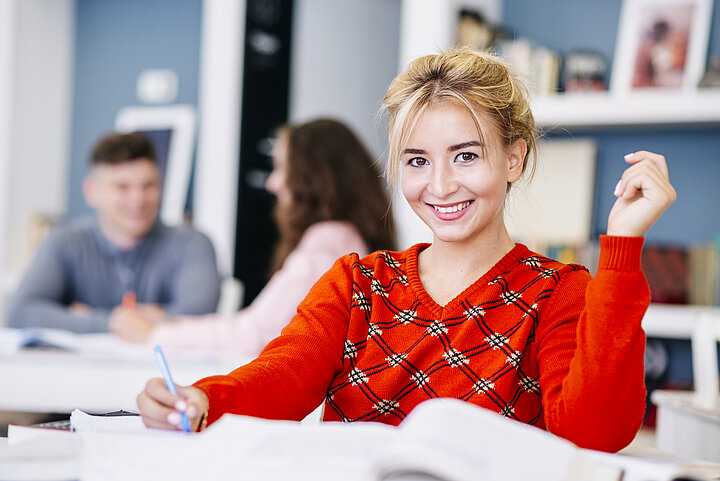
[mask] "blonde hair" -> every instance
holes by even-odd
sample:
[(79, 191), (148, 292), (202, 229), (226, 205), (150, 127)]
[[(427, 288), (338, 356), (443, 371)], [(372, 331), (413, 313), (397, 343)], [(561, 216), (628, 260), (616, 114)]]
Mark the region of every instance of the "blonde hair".
[(485, 144), (479, 116), (480, 111), (490, 117), (506, 147), (520, 139), (526, 142), (527, 152), (523, 160), (523, 173), (526, 169), (530, 158), (536, 155), (536, 126), (529, 104), (527, 89), (502, 59), (489, 53), (476, 51), (463, 47), (439, 54), (423, 56), (412, 61), (406, 70), (394, 79), (387, 91), (382, 106), (388, 113), (387, 129), (389, 142), (386, 175), (392, 184), (397, 184), (400, 156), (420, 115), (430, 105), (443, 101), (452, 101), (467, 108), (476, 123), (484, 148)]

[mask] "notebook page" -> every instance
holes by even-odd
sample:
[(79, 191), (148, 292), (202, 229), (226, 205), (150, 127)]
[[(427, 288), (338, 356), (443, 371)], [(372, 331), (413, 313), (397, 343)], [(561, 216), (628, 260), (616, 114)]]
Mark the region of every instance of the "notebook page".
[(117, 434), (146, 434), (152, 432), (149, 428), (145, 427), (140, 416), (100, 416), (88, 414), (76, 408), (71, 414), (70, 419), (72, 428), (77, 432), (81, 433), (86, 432), (103, 432)]
[(105, 433), (83, 433), (84, 460), (83, 481), (106, 481), (136, 479), (171, 479), (175, 481), (209, 479), (219, 481), (241, 479), (266, 480), (327, 481), (368, 481), (372, 462), (380, 451), (396, 437), (397, 429), (375, 423), (346, 424), (342, 423), (302, 424), (290, 421), (273, 421), (241, 416), (225, 416), (204, 432), (185, 435), (166, 436), (159, 442), (158, 438), (144, 435), (127, 435), (121, 436)]

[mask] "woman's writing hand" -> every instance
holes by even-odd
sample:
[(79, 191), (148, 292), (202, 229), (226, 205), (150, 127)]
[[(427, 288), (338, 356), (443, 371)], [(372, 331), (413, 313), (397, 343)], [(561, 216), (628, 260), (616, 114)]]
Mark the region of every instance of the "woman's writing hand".
[(192, 386), (177, 386), (178, 394), (177, 396), (169, 392), (162, 378), (153, 378), (147, 382), (146, 387), (137, 397), (137, 405), (144, 423), (149, 428), (176, 430), (182, 430), (182, 426), (180, 413), (184, 412), (188, 418), (192, 432), (201, 429), (200, 422), (206, 418), (209, 407), (209, 401), (206, 394), (201, 390)]

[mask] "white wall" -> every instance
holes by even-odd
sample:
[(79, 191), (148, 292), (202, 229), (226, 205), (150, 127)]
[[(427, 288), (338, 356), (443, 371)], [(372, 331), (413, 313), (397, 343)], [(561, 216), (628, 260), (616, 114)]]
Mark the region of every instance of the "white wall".
[(290, 109), (290, 120), (296, 122), (305, 121), (318, 116), (332, 116), (349, 124), (379, 158), (386, 148), (385, 124), (375, 121), (380, 104), (387, 88), (398, 69), (399, 25), (401, 13), (401, 0), (296, 0), (292, 39)]
[(4, 301), (5, 293), (4, 284), (6, 276), (8, 260), (7, 252), (8, 238), (9, 201), (10, 197), (8, 191), (10, 184), (10, 141), (11, 137), (10, 126), (12, 122), (11, 117), (12, 87), (13, 83), (12, 68), (14, 45), (14, 21), (15, 3), (8, 1), (0, 2), (0, 312), (4, 312)]
[[(65, 212), (69, 139), (71, 84), (73, 64), (74, 0), (4, 0), (0, 9), (0, 106), (0, 156), (2, 179), (0, 185), (0, 200), (3, 205), (0, 211), (0, 272), (4, 295), (13, 287), (17, 276), (31, 256), (33, 246), (29, 242), (31, 218), (36, 215), (58, 216)], [(4, 304), (0, 308), (4, 314)]]
[(234, 0), (204, 0), (198, 101), (199, 105), (198, 141), (195, 176), (194, 203), (194, 225), (208, 235), (212, 240), (216, 250), (218, 268), (222, 276), (231, 276), (234, 265), (238, 166), (242, 79), (243, 52), (245, 17), (245, 3)]

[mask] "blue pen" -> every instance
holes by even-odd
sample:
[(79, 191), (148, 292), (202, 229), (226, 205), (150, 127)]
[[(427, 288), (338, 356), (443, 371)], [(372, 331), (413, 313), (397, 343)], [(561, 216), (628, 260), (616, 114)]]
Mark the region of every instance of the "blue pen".
[[(171, 393), (177, 396), (178, 392), (170, 373), (169, 368), (162, 350), (158, 344), (154, 349), (159, 364), (162, 371), (164, 380), (167, 388)], [(190, 426), (189, 421), (185, 413), (181, 412), (181, 421), (184, 431), (188, 433), (190, 432)]]

